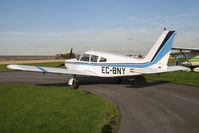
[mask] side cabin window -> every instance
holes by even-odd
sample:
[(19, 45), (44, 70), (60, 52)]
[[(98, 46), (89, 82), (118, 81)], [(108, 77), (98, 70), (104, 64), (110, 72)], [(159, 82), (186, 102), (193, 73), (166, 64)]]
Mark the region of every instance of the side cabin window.
[(89, 61), (93, 62), (97, 62), (98, 60), (98, 56), (95, 55), (91, 55), (91, 60)]
[(102, 57), (101, 57), (99, 61), (100, 62), (106, 62), (108, 60), (106, 58)]
[(88, 54), (83, 54), (81, 57), (80, 61), (84, 61), (88, 62), (90, 57), (90, 55)]

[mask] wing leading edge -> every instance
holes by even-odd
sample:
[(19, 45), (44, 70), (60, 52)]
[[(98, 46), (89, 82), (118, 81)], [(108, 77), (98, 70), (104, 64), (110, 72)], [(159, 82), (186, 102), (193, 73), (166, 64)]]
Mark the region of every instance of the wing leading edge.
[(77, 75), (83, 75), (92, 76), (96, 76), (96, 73), (89, 71), (85, 70), (81, 70), (67, 69), (59, 68), (45, 67), (35, 66), (23, 65), (19, 65), (11, 64), (13, 65), (8, 65), (7, 68), (15, 70), (19, 70), (28, 71), (37, 72), (52, 73), (66, 74)]

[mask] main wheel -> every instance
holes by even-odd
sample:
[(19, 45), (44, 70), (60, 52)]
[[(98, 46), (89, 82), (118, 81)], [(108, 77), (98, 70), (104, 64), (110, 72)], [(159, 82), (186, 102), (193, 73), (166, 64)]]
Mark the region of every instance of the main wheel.
[(116, 79), (116, 83), (118, 83), (118, 84), (122, 83), (122, 78), (121, 77), (117, 77)]

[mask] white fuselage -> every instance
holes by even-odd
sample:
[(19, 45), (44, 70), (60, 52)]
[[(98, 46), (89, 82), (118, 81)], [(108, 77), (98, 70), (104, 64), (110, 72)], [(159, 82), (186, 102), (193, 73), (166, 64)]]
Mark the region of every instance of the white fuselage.
[[(97, 76), (104, 77), (115, 77), (136, 75), (140, 75), (140, 73), (137, 73), (133, 71), (134, 67), (129, 64), (138, 63), (142, 63), (144, 62), (140, 59), (133, 58), (126, 56), (111, 53), (96, 51), (90, 51), (83, 54), (82, 54), (80, 58), (70, 59), (65, 61), (65, 64), (66, 68), (70, 69), (74, 69), (84, 71), (95, 73)], [(84, 55), (85, 54), (89, 56), (89, 59), (85, 60), (82, 59)], [(93, 61), (92, 60), (91, 56), (94, 56), (92, 55), (96, 56), (97, 60)], [(105, 59), (103, 62), (99, 60), (101, 59)], [(124, 63), (127, 62), (129, 63)]]
[(128, 76), (135, 75), (140, 75), (140, 73), (137, 73), (133, 72), (133, 66), (132, 68), (128, 67), (123, 67), (111, 66), (107, 64), (107, 65), (100, 66), (96, 66), (96, 64), (84, 64), (86, 65), (70, 64), (70, 63), (66, 61), (66, 65), (65, 66), (69, 69), (74, 69), (78, 70), (91, 72), (96, 74), (96, 76), (103, 77), (115, 77), (126, 76), (130, 75)]

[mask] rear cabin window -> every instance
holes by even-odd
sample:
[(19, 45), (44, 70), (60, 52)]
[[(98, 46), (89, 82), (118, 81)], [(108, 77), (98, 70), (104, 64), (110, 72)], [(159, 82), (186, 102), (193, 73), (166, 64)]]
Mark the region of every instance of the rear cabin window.
[(80, 60), (81, 61), (87, 61), (88, 63), (90, 56), (89, 54), (83, 54)]
[(100, 62), (106, 62), (108, 60), (106, 58), (102, 57), (101, 57), (99, 61)]
[(98, 56), (92, 55), (91, 56), (91, 60), (89, 61), (93, 62), (97, 62), (98, 58)]

